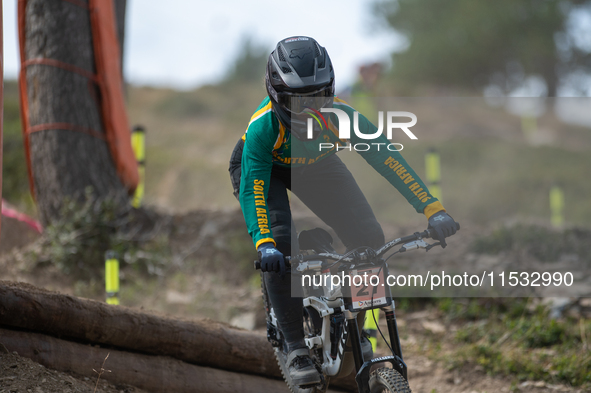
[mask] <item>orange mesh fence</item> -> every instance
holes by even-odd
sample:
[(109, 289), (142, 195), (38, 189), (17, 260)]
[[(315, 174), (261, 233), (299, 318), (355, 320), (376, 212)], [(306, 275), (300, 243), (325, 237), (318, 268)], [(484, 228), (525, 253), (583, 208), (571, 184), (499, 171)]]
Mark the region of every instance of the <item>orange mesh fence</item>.
[(119, 45), (116, 29), (116, 22), (113, 1), (97, 0), (89, 0), (94, 49), (97, 73), (100, 81), (99, 85), (102, 96), (102, 112), (107, 138), (118, 173), (124, 185), (132, 193), (138, 185), (139, 179), (137, 162), (132, 148), (130, 132), (123, 94), (123, 79), (121, 73), (121, 63)]

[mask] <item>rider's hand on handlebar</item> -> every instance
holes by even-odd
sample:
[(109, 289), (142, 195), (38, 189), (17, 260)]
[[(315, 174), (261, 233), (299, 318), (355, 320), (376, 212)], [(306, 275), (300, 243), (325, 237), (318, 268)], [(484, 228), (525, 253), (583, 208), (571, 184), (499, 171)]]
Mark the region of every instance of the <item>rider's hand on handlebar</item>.
[(444, 238), (451, 236), (456, 233), (457, 228), (455, 221), (445, 212), (441, 211), (432, 215), (428, 220), (429, 224), (429, 229), (433, 229), (435, 233), (432, 237), (436, 240), (440, 241), (442, 248), (445, 248), (447, 245)]
[(276, 249), (273, 243), (262, 243), (257, 249), (261, 267), (261, 271), (266, 272), (274, 271), (279, 273), (282, 278), (285, 275), (286, 269), (285, 261), (283, 255), (280, 251)]

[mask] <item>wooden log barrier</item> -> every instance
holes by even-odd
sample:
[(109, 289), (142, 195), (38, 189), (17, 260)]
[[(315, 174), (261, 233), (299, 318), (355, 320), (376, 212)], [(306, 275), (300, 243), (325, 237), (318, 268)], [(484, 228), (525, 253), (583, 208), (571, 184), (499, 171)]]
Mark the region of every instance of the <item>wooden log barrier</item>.
[(29, 358), (49, 368), (64, 372), (78, 374), (96, 380), (97, 376), (93, 369), (99, 371), (108, 353), (109, 356), (104, 365), (104, 369), (111, 371), (102, 373), (101, 378), (117, 385), (131, 385), (151, 392), (202, 393), (230, 393), (241, 392), (245, 393), (276, 392), (290, 392), (283, 381), (264, 378), (259, 376), (238, 373), (189, 364), (169, 357), (147, 355), (127, 352), (76, 343), (36, 333), (9, 330), (0, 328), (0, 341), (10, 352), (15, 351), (21, 356)]
[[(38, 288), (28, 284), (0, 281), (0, 326), (9, 329), (21, 329), (83, 344), (93, 344), (137, 352), (141, 354), (167, 356), (185, 362), (201, 366), (238, 373), (258, 375), (264, 377), (282, 379), (272, 348), (264, 335), (234, 328), (226, 324), (209, 320), (191, 320), (161, 316), (122, 306), (115, 306), (92, 300), (65, 295)], [(331, 386), (356, 392), (356, 386), (352, 376), (331, 381)], [(4, 339), (0, 334), (0, 343)], [(147, 368), (145, 372), (152, 372)]]

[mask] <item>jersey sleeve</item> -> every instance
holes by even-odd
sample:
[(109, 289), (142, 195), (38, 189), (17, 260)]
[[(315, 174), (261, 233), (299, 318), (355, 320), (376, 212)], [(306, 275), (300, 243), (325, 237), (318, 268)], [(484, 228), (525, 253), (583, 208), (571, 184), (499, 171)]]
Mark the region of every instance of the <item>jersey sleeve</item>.
[(242, 157), (241, 170), (241, 178), (239, 199), (248, 230), (256, 247), (265, 242), (275, 243), (271, 229), (267, 204), (267, 199), (273, 162), (272, 153), (279, 133), (273, 123), (274, 119), (269, 105), (267, 111), (255, 118), (261, 110), (257, 111), (250, 123), (244, 138), (245, 143)]
[[(371, 140), (371, 148), (367, 151), (357, 151), (370, 165), (398, 190), (415, 209), (419, 213), (423, 213), (428, 218), (437, 212), (445, 210), (441, 203), (430, 193), (427, 187), (416, 173), (398, 151), (391, 151), (387, 148), (391, 143), (382, 133), (378, 138)], [(377, 132), (377, 127), (361, 114), (359, 114), (359, 131), (364, 134), (373, 134)], [(352, 129), (351, 132), (351, 143), (367, 143), (369, 140), (364, 140), (358, 137)]]

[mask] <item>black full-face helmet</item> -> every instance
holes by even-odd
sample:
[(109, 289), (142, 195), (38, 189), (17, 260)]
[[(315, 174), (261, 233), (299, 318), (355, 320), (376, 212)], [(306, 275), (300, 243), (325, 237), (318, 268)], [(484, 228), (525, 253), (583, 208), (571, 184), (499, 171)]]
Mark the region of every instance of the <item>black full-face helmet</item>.
[[(280, 41), (269, 57), (265, 77), (265, 85), (274, 110), (279, 120), (293, 135), (299, 139), (305, 140), (307, 135), (305, 131), (306, 109), (311, 108), (318, 110), (322, 107), (328, 107), (332, 106), (335, 90), (334, 85), (334, 73), (331, 61), (325, 48), (319, 45), (313, 38), (302, 36), (293, 36)], [(314, 137), (319, 136), (316, 131)]]

